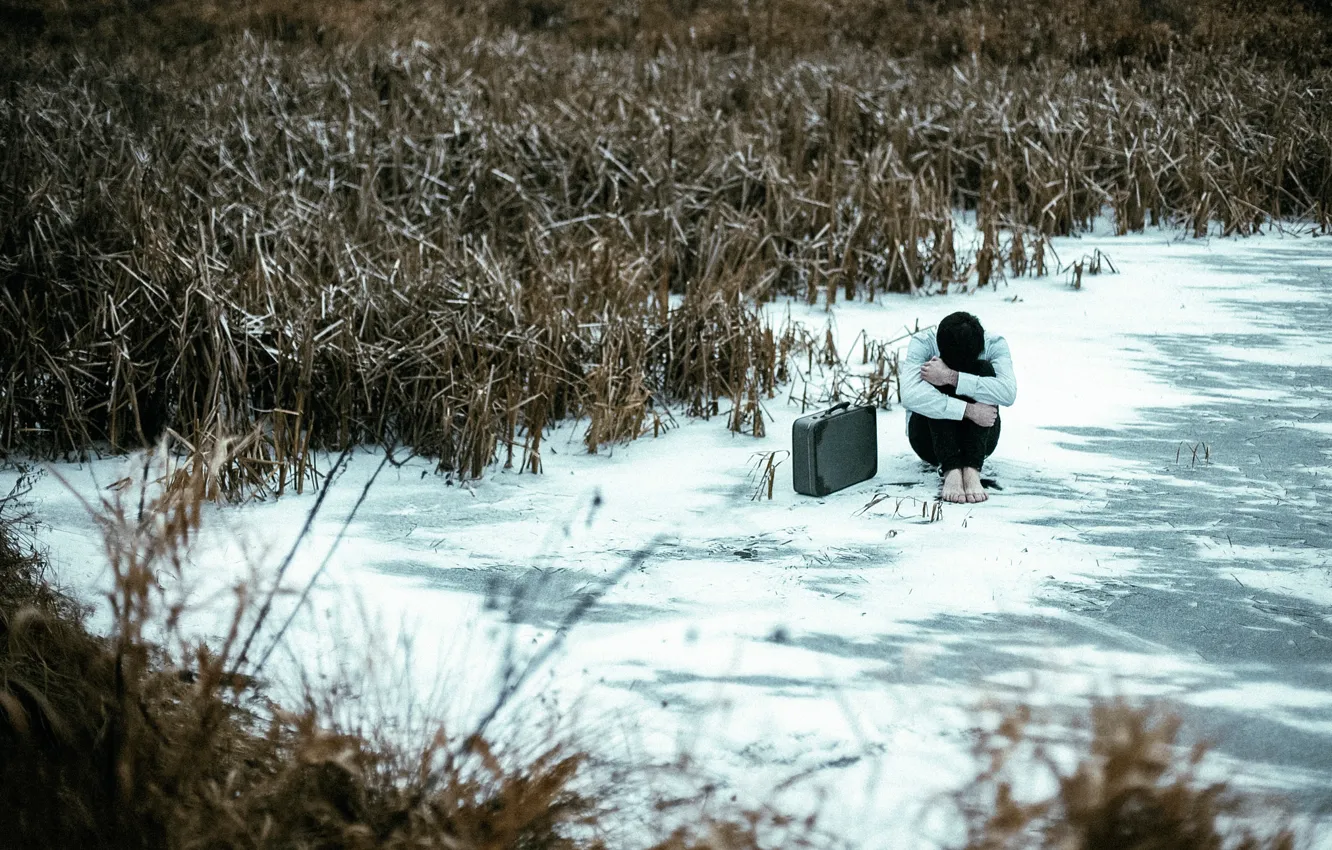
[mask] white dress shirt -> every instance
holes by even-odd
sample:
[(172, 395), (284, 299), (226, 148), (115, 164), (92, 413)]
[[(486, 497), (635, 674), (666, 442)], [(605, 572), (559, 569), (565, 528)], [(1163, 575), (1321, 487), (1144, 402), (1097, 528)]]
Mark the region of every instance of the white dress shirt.
[[(934, 332), (923, 332), (915, 335), (909, 345), (905, 361), (899, 373), (902, 404), (908, 411), (907, 421), (909, 426), (910, 414), (915, 413), (934, 419), (947, 420), (963, 420), (967, 403), (960, 398), (952, 397), (920, 378), (921, 367), (931, 358), (940, 355)], [(981, 358), (990, 362), (996, 372), (992, 378), (959, 372), (956, 395), (970, 397), (977, 402), (1001, 406), (1012, 406), (1016, 397), (1016, 383), (1008, 344), (1003, 337), (986, 333)]]

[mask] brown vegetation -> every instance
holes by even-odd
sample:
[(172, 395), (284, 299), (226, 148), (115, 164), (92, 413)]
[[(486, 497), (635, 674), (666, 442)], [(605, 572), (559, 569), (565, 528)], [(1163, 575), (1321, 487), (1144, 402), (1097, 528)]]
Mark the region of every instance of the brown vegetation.
[(1327, 25), (1329, 8), (1323, 0), (1273, 0), (1260, 4), (1221, 0), (640, 0), (631, 4), (612, 0), (464, 0), (447, 4), (416, 0), (331, 0), (318, 4), (287, 0), (9, 0), (0, 7), (0, 21), (26, 37), (40, 37), (54, 43), (113, 43), (130, 37), (169, 50), (186, 49), (244, 31), (289, 42), (381, 41), (388, 39), (465, 42), (506, 32), (539, 33), (576, 49), (702, 50), (806, 53), (852, 47), (871, 48), (884, 57), (916, 57), (942, 66), (973, 57), (1011, 65), (1050, 59), (1080, 65), (1099, 65), (1126, 60), (1160, 64), (1179, 52), (1246, 55), (1306, 69), (1332, 60), (1332, 42)]
[[(1061, 769), (1047, 744), (1032, 734), (1032, 711), (1024, 706), (1010, 712), (978, 745), (977, 756), (983, 770), (957, 797), (970, 829), (965, 850), (1082, 850), (1295, 850), (1296, 835), (1285, 827), (1257, 833), (1234, 818), (1244, 810), (1244, 799), (1222, 783), (1204, 783), (1197, 774), (1207, 748), (1198, 744), (1186, 755), (1179, 751), (1180, 718), (1157, 708), (1136, 707), (1124, 701), (1108, 701), (1093, 705), (1089, 740), (1072, 769)], [(1051, 777), (1057, 790), (1046, 797), (1022, 798), (1035, 775)]]
[[(148, 483), (148, 502), (136, 509), (119, 497), (101, 507), (100, 519), (114, 576), (112, 633), (103, 639), (85, 631), (76, 606), (44, 581), (42, 559), (15, 540), (5, 511), (12, 501), (0, 501), (0, 796), (0, 833), (11, 847), (152, 848), (228, 847), (245, 848), (519, 848), (545, 850), (573, 847), (572, 827), (592, 822), (596, 808), (569, 788), (583, 758), (553, 746), (517, 765), (480, 739), (455, 742), (440, 732), (415, 750), (381, 737), (373, 726), (337, 729), (313, 694), (302, 709), (290, 714), (267, 700), (252, 678), (236, 673), (241, 637), (255, 610), (237, 587), (237, 614), (230, 634), (219, 647), (174, 642), (180, 610), (161, 589), (156, 576), (180, 573), (182, 548), (197, 529), (200, 488), (169, 489)], [(166, 646), (147, 637), (154, 627), (169, 638)]]
[[(455, 46), (300, 46), (245, 38), (166, 58), (146, 49), (111, 58), (39, 46), (19, 51), (0, 116), (0, 451), (70, 452), (149, 445), (170, 430), (178, 445), (207, 456), (222, 435), (247, 435), (231, 448), (246, 492), (280, 493), (315, 479), (311, 451), (367, 443), (410, 446), (458, 477), (477, 477), (491, 461), (539, 471), (544, 432), (564, 417), (586, 417), (588, 449), (664, 428), (667, 404), (680, 404), (692, 415), (725, 414), (734, 431), (763, 434), (762, 404), (785, 373), (790, 329), (766, 326), (754, 304), (782, 293), (826, 302), (1049, 271), (1048, 237), (1076, 232), (1107, 208), (1121, 233), (1173, 219), (1197, 232), (1249, 233), (1277, 216), (1332, 223), (1332, 71), (1308, 73), (1192, 55), (1156, 68), (1079, 69), (1040, 62), (1020, 69), (972, 63), (938, 70), (851, 47), (821, 58), (728, 56), (695, 52), (576, 52), (543, 38), (506, 36)], [(959, 206), (976, 214), (980, 243), (957, 244), (953, 227)]]

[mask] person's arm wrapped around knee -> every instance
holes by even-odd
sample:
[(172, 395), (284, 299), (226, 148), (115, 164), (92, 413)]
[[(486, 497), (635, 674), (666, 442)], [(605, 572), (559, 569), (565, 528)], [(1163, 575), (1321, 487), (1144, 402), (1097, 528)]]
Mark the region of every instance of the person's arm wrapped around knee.
[(971, 398), (978, 402), (999, 406), (1010, 406), (1015, 402), (1017, 392), (1015, 376), (1008, 342), (1001, 336), (986, 338), (986, 348), (982, 356), (993, 368), (994, 376), (984, 376), (959, 371), (956, 387), (957, 395)]
[(920, 336), (915, 336), (909, 344), (905, 362), (899, 370), (902, 404), (907, 410), (931, 419), (961, 421), (965, 416), (967, 403), (961, 399), (951, 397), (922, 379), (921, 369), (935, 354), (927, 340)]

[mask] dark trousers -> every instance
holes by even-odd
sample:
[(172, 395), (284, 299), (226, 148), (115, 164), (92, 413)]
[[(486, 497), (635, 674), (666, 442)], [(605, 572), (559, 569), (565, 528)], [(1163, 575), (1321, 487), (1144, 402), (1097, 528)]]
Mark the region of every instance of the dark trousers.
[[(1001, 424), (998, 416), (991, 427), (985, 428), (965, 419), (959, 421), (930, 419), (917, 413), (910, 413), (908, 435), (911, 447), (924, 462), (940, 467), (943, 472), (966, 467), (980, 469), (985, 458), (994, 452), (1000, 436)], [(994, 369), (988, 361), (979, 361), (975, 374), (984, 377), (994, 377)], [(956, 395), (954, 388), (943, 388), (943, 392), (971, 403), (975, 399)]]

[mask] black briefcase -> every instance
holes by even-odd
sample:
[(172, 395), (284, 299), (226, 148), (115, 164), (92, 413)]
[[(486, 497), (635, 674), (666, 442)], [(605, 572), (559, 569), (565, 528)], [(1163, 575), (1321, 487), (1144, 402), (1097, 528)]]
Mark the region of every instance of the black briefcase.
[(875, 476), (877, 472), (877, 443), (876, 410), (873, 406), (853, 406), (847, 401), (826, 410), (799, 418), (792, 425), (792, 463), (794, 488), (798, 493), (821, 497)]

